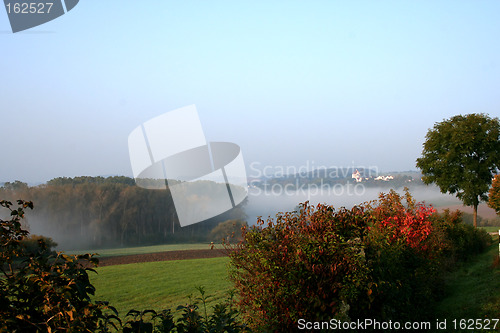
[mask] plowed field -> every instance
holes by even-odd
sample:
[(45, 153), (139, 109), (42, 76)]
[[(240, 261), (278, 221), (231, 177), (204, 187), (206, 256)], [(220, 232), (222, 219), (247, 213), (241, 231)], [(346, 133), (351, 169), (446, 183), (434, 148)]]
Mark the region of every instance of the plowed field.
[(189, 259), (210, 258), (226, 256), (226, 253), (221, 250), (213, 249), (208, 249), (206, 250), (203, 249), (199, 250), (191, 250), (169, 251), (145, 254), (128, 255), (99, 258), (99, 266), (101, 267), (105, 266), (126, 264), (133, 263), (152, 262), (157, 261), (180, 260)]

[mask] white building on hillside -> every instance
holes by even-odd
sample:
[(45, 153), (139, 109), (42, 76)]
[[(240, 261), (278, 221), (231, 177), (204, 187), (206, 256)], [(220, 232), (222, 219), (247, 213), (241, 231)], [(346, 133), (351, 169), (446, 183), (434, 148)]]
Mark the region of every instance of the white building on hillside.
[(373, 179), (376, 181), (386, 181), (393, 180), (394, 178), (394, 177), (390, 175), (388, 176), (379, 176)]
[(355, 179), (356, 182), (360, 182), (362, 181), (362, 177), (359, 171), (356, 169), (357, 170), (353, 173), (352, 174), (352, 178)]

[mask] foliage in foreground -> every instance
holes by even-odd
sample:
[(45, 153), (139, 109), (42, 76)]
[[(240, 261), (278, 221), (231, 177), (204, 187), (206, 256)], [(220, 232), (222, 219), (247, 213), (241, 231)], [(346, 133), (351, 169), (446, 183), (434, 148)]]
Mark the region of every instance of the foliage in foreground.
[(299, 318), (317, 321), (327, 321), (333, 318), (344, 320), (371, 318), (383, 320), (416, 320), (432, 316), (433, 303), (442, 296), (442, 279), (444, 271), (466, 255), (461, 248), (473, 247), (475, 252), (480, 252), (490, 240), (486, 233), (461, 225), (459, 213), (439, 215), (435, 214), (433, 208), (415, 202), (408, 191), (404, 197), (392, 191), (387, 194), (381, 194), (377, 201), (347, 209), (343, 208), (337, 211), (331, 206), (321, 204), (313, 207), (306, 203), (301, 205), (299, 211), (277, 214), (276, 219), (260, 220), (258, 226), (243, 229), (244, 241), (235, 246), (228, 245), (232, 268), (231, 277), (239, 294), (240, 309), (245, 320), (252, 327), (269, 331), (289, 331), (295, 329)]
[[(215, 305), (211, 316), (207, 316), (206, 301), (211, 296), (206, 296), (203, 287), (198, 287), (202, 297), (176, 309), (182, 312), (180, 318), (175, 320), (171, 310), (164, 310), (158, 313), (152, 310), (139, 311), (131, 310), (127, 315), (130, 319), (123, 324), (119, 318), (116, 309), (104, 302), (92, 302), (91, 297), (96, 290), (89, 280), (88, 271), (96, 271), (90, 266), (97, 266), (99, 261), (90, 254), (71, 256), (50, 251), (50, 240), (43, 237), (28, 237), (29, 232), (22, 228), (21, 223), (26, 208), (32, 209), (34, 203), (18, 200), (18, 209), (12, 209), (13, 203), (6, 201), (0, 201), (0, 205), (10, 210), (11, 220), (0, 220), (0, 267), (1, 271), (0, 282), (0, 332), (108, 332), (120, 330), (128, 332), (242, 332), (248, 329), (237, 320), (238, 314), (233, 305), (232, 297), (227, 301)], [(203, 303), (203, 314), (199, 310), (199, 302)]]
[(201, 296), (193, 300), (190, 295), (188, 304), (178, 306), (177, 309), (180, 313), (180, 317), (176, 321), (175, 316), (170, 309), (159, 312), (152, 310), (139, 311), (135, 310), (130, 310), (126, 317), (131, 317), (122, 327), (124, 333), (131, 332), (152, 332), (203, 333), (224, 333), (249, 332), (249, 329), (244, 325), (239, 323), (237, 319), (238, 313), (234, 306), (232, 293), (226, 302), (215, 304), (212, 315), (207, 315), (207, 309), (206, 302), (211, 296), (205, 295), (205, 291), (203, 287), (196, 287)]
[(90, 254), (75, 256), (68, 256), (60, 253), (55, 256), (48, 250), (43, 238), (39, 239), (39, 244), (40, 251), (26, 251), (23, 242), (29, 233), (22, 229), (20, 221), (24, 216), (24, 209), (33, 207), (32, 202), (18, 201), (19, 208), (13, 210), (11, 202), (1, 200), (0, 205), (9, 209), (11, 213), (11, 221), (0, 220), (0, 242), (1, 246), (0, 265), (2, 276), (0, 280), (0, 330), (11, 332), (36, 332), (69, 331), (92, 332), (98, 329), (99, 319), (105, 318), (103, 310), (107, 304), (91, 302), (90, 295), (94, 295), (94, 289), (89, 280), (87, 271), (94, 269), (85, 266), (79, 261), (84, 260), (90, 265), (97, 265), (97, 260)]

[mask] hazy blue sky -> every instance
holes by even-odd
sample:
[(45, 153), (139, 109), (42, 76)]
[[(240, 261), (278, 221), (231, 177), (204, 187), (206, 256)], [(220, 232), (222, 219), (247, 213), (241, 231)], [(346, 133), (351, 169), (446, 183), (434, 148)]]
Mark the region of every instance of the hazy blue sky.
[(58, 176), (132, 174), (128, 155), (127, 140), (129, 133), (143, 122), (165, 112), (195, 103), (208, 141), (232, 141), (240, 145), (247, 165), (298, 166), (309, 164), (332, 166), (376, 166), (383, 171), (415, 169), (415, 159), (419, 157), (426, 132), (434, 123), (457, 114), (483, 112), (496, 117), (500, 115), (500, 1), (154, 1), (82, 0), (73, 10), (58, 19), (24, 32), (12, 34), (5, 10), (0, 7), (0, 86), (1, 146), (0, 181), (45, 181)]

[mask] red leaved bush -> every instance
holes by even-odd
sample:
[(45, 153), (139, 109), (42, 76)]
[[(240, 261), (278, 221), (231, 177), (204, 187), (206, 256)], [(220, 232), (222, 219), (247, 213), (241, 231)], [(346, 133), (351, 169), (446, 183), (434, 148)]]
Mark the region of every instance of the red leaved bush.
[(428, 249), (426, 242), (433, 229), (432, 222), (429, 217), (436, 212), (434, 208), (421, 203), (416, 203), (407, 190), (405, 195), (406, 205), (402, 203), (402, 197), (397, 193), (393, 191), (386, 194), (381, 193), (376, 205), (373, 209), (373, 215), (376, 220), (374, 227), (379, 229), (391, 242), (401, 241), (404, 242), (414, 249), (424, 251)]
[(305, 203), (298, 212), (279, 214), (275, 220), (269, 220), (266, 227), (263, 220), (259, 220), (259, 225), (248, 229), (244, 229), (244, 242), (240, 243), (230, 254), (233, 268), (232, 277), (240, 296), (240, 305), (249, 323), (269, 331), (278, 330), (294, 330), (299, 318), (313, 318), (327, 320), (348, 310), (347, 305), (364, 292), (366, 296), (368, 271), (361, 239), (367, 231), (366, 224), (369, 217), (360, 206), (350, 210), (342, 209), (335, 211), (331, 206), (319, 205), (314, 208)]
[(243, 241), (236, 245), (227, 245), (232, 267), (231, 277), (239, 294), (240, 309), (248, 324), (265, 331), (296, 331), (298, 319), (303, 318), (315, 321), (327, 321), (333, 318), (347, 319), (366, 318), (407, 319), (418, 312), (415, 307), (425, 308), (421, 302), (428, 303), (432, 294), (436, 272), (436, 246), (440, 241), (433, 236), (433, 227), (429, 217), (435, 210), (415, 201), (407, 191), (404, 198), (393, 190), (387, 194), (381, 194), (379, 200), (347, 209), (343, 208), (336, 210), (331, 206), (320, 204), (313, 208), (307, 203), (301, 204), (298, 212), (280, 213), (273, 219), (265, 221), (259, 219), (257, 227), (243, 228)]

